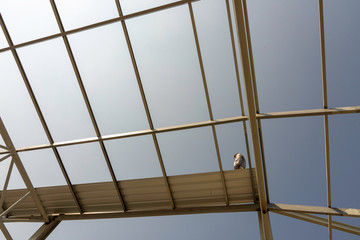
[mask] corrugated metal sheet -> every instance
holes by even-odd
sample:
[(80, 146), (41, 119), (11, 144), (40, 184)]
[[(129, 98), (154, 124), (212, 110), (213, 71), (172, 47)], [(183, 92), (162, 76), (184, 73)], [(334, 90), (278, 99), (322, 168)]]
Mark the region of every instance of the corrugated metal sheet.
[[(211, 172), (206, 173), (172, 176), (168, 177), (171, 191), (177, 208), (211, 206), (218, 206), (225, 205), (225, 197), (220, 172)], [(163, 177), (139, 179), (119, 181), (118, 184), (121, 190), (128, 211), (134, 211), (171, 209), (170, 201), (165, 182)], [(103, 182), (99, 183), (94, 183), (73, 185), (81, 204), (85, 212), (107, 212), (122, 211), (122, 209), (117, 193), (112, 182)], [(254, 202), (253, 188), (255, 191), (255, 196), (257, 199), (257, 185), (251, 187), (250, 169), (238, 170), (224, 171), (225, 180), (230, 204), (236, 204)], [(55, 214), (78, 213), (75, 203), (67, 186), (57, 186), (51, 187), (37, 188), (40, 199), (48, 214)], [(10, 216), (19, 216), (28, 217), (31, 215), (39, 215), (39, 212), (30, 196), (10, 212)], [(15, 202), (27, 192), (26, 188), (17, 190), (7, 190), (4, 205), (5, 209)], [(256, 183), (254, 170), (252, 168), (253, 182)]]

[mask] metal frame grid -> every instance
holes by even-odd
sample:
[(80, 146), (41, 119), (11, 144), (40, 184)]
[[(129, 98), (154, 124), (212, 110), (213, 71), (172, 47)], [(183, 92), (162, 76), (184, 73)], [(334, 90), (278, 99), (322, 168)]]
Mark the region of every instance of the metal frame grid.
[[(0, 52), (11, 51), (48, 139), (49, 143), (44, 145), (21, 148), (15, 148), (6, 130), (4, 123), (0, 120), (0, 132), (6, 146), (0, 145), (0, 162), (12, 156), (4, 187), (1, 193), (0, 228), (6, 239), (12, 239), (3, 222), (10, 221), (41, 221), (46, 223), (33, 235), (31, 239), (45, 239), (62, 220), (110, 218), (188, 214), (211, 212), (227, 212), (258, 211), (259, 225), (261, 239), (273, 239), (269, 215), (269, 211), (290, 217), (310, 222), (328, 227), (329, 239), (332, 240), (332, 228), (355, 234), (360, 236), (360, 228), (332, 221), (332, 215), (360, 217), (360, 209), (345, 209), (333, 208), (331, 202), (329, 136), (328, 115), (335, 114), (360, 113), (360, 106), (354, 106), (329, 109), (327, 102), (327, 91), (324, 28), (323, 0), (319, 0), (319, 17), (323, 98), (323, 108), (307, 110), (269, 113), (260, 113), (257, 91), (249, 25), (246, 4), (246, 0), (234, 0), (233, 3), (236, 26), (239, 42), (235, 43), (234, 33), (229, 0), (225, 0), (232, 47), (233, 57), (241, 109), (241, 116), (223, 119), (214, 119), (207, 84), (192, 5), (195, 0), (183, 0), (123, 16), (119, 0), (115, 0), (119, 17), (78, 28), (66, 32), (54, 0), (50, 1), (60, 32), (56, 34), (19, 44), (14, 45), (3, 19), (0, 14), (0, 24), (9, 46), (0, 50)], [(183, 5), (188, 5), (196, 48), (206, 99), (209, 117), (209, 121), (159, 128), (154, 127), (135, 56), (126, 24), (127, 19)], [(68, 35), (113, 23), (121, 22), (123, 31), (126, 41), (149, 126), (147, 130), (105, 136), (101, 134), (68, 39)], [(261, 119), (300, 117), (305, 116), (324, 116), (326, 181), (327, 185), (327, 207), (320, 207), (270, 203), (265, 156), (262, 137)], [(63, 142), (54, 142), (49, 129), (28, 79), (20, 58), (17, 53), (18, 48), (60, 37), (63, 39), (66, 48), (94, 129), (97, 137)], [(217, 157), (219, 170), (222, 184), (225, 207), (178, 208), (175, 203), (172, 191), (163, 161), (160, 147), (157, 138), (158, 133), (205, 127), (211, 126)], [(157, 210), (145, 212), (129, 212), (123, 198), (123, 194), (119, 186), (105, 146), (104, 141), (115, 139), (134, 137), (143, 135), (151, 135), (156, 150), (164, 181), (166, 185), (170, 206), (168, 210)], [(70, 179), (57, 149), (62, 146), (90, 143), (98, 142), (100, 146), (109, 171), (122, 208), (122, 212), (97, 214), (86, 213)], [(255, 164), (256, 181), (258, 186), (259, 199), (257, 199), (253, 187), (253, 204), (245, 204), (241, 206), (229, 205), (229, 201), (224, 173), (222, 166), (217, 135), (215, 126), (234, 122), (242, 122), (246, 143), (247, 154), (250, 158), (250, 146), (246, 122), (249, 122), (251, 139), (252, 153)], [(21, 162), (18, 153), (47, 148), (51, 148), (57, 160), (77, 208), (79, 214), (52, 216), (47, 214)], [(28, 189), (27, 193), (6, 210), (3, 207), (7, 187), (14, 164), (18, 169)], [(31, 196), (41, 214), (41, 218), (6, 218), (7, 214), (28, 196)], [(240, 81), (240, 72), (237, 60), (236, 44), (238, 44), (245, 90), (248, 116), (245, 115), (243, 98)], [(310, 214), (319, 214), (328, 215), (327, 219)], [(251, 169), (251, 159), (249, 163)]]

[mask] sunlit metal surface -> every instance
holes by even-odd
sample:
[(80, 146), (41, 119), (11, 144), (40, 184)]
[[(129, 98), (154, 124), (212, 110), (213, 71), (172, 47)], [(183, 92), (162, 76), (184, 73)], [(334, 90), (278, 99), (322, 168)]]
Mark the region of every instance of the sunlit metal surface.
[[(183, 0), (124, 15), (121, 8), (120, 1), (116, 0), (118, 17), (66, 31), (54, 0), (50, 1), (59, 29), (59, 33), (25, 42), (14, 44), (3, 18), (0, 14), (0, 24), (9, 47), (0, 48), (0, 53), (9, 51), (12, 55), (37, 115), (48, 140), (48, 144), (15, 148), (6, 129), (6, 123), (0, 122), (0, 132), (6, 146), (0, 144), (0, 164), (11, 158), (0, 200), (0, 229), (7, 240), (12, 238), (3, 222), (34, 221), (45, 223), (30, 239), (45, 239), (61, 221), (70, 220), (134, 217), (208, 213), (257, 211), (259, 219), (260, 239), (273, 239), (269, 212), (275, 213), (328, 227), (329, 240), (332, 240), (332, 228), (360, 236), (360, 228), (333, 221), (331, 216), (360, 217), (360, 209), (334, 208), (332, 204), (330, 168), (329, 115), (342, 114), (360, 114), (360, 106), (348, 106), (328, 108), (328, 97), (325, 52), (324, 14), (323, 1), (319, 0), (319, 23), (323, 104), (323, 108), (264, 113), (260, 111), (249, 21), (247, 11), (246, 0), (234, 0), (231, 7), (229, 0), (225, 0), (227, 17), (231, 43), (233, 63), (235, 70), (241, 113), (227, 118), (215, 119), (202, 54), (202, 48), (199, 38), (192, 4), (198, 0)], [(143, 82), (125, 20), (177, 7), (187, 6), (192, 28), (196, 53), (199, 65), (208, 115), (208, 120), (158, 128), (154, 125)], [(69, 35), (111, 24), (121, 22), (133, 69), (129, 70), (134, 72), (148, 123), (148, 129), (102, 136), (95, 116), (74, 55), (68, 39)], [(267, 119), (276, 119), (323, 116), (324, 120), (324, 135), (327, 206), (315, 206), (280, 204), (270, 202), (264, 147), (261, 122)], [(62, 38), (75, 74), (96, 137), (70, 140), (65, 142), (55, 142), (49, 128), (18, 53), (19, 48), (42, 43), (57, 38)], [(218, 166), (218, 170), (214, 172), (168, 176), (157, 137), (160, 133), (173, 132), (204, 127), (211, 128)], [(104, 142), (116, 139), (130, 138), (151, 134), (162, 174), (161, 177), (118, 181), (112, 165)], [(79, 184), (72, 184), (58, 151), (58, 147), (92, 143), (95, 142), (100, 145), (111, 178), (110, 182)], [(67, 185), (34, 188), (17, 153), (41, 149), (52, 149)], [(229, 171), (223, 170), (218, 137), (216, 126), (240, 122), (243, 126), (250, 169)], [(8, 190), (9, 181), (14, 165), (18, 169), (27, 189)], [(243, 73), (244, 90), (246, 97), (244, 102), (240, 79)], [(327, 219), (310, 214), (318, 214), (329, 215)], [(236, 26), (233, 26), (231, 14), (234, 14)], [(250, 141), (248, 137), (247, 122), (250, 126)], [(252, 168), (251, 156), (254, 158), (255, 168)], [(242, 72), (239, 67), (238, 57), (241, 59)], [(247, 105), (247, 116), (243, 105)], [(236, 56), (238, 48), (240, 56)], [(235, 37), (236, 33), (238, 38), (236, 43)], [(250, 153), (250, 142), (252, 149)]]

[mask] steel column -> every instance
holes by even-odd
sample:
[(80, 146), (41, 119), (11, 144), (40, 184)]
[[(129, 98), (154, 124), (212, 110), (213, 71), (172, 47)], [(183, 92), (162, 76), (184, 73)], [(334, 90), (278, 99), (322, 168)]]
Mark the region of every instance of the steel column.
[[(227, 12), (228, 21), (230, 36), (232, 48), (233, 55), (233, 59), (235, 70), (237, 84), (241, 111), (241, 116), (245, 116), (244, 106), (241, 87), (240, 78), (239, 68), (237, 58), (236, 47), (232, 22), (231, 15), (229, 0), (225, 0)], [(242, 121), (244, 134), (245, 138), (245, 142), (247, 155), (248, 158), (249, 168), (252, 168), (251, 157), (249, 143), (247, 129), (246, 125), (246, 121)], [(256, 197), (255, 193), (253, 180), (252, 175), (252, 173), (250, 173), (252, 185), (253, 187), (253, 194), (254, 202), (256, 202)]]
[(265, 239), (273, 239), (269, 215), (267, 208), (267, 202), (265, 186), (265, 180), (263, 172), (263, 166), (261, 158), (260, 140), (259, 137), (258, 126), (256, 116), (256, 111), (254, 95), (254, 91), (252, 83), (252, 79), (250, 62), (249, 51), (249, 45), (247, 36), (246, 31), (246, 27), (243, 3), (243, 1), (239, 0), (233, 0), (237, 27), (238, 39), (239, 43), (241, 59), (242, 63), (243, 77), (246, 93), (247, 104), (249, 117), (249, 122), (251, 133), (253, 153), (254, 156), (256, 175), (259, 190), (260, 210), (261, 217), (262, 221), (259, 222), (260, 227), (264, 233)]
[[(243, 0), (244, 18), (246, 30), (246, 37), (248, 40), (248, 46), (249, 62), (253, 87), (254, 99), (255, 100), (256, 114), (260, 114), (260, 109), (259, 105), (257, 89), (255, 73), (255, 67), (253, 59), (252, 47), (250, 31), (247, 9), (246, 0), (244, 2)], [(264, 177), (266, 194), (267, 202), (270, 202), (269, 195), (268, 185), (267, 180), (267, 174), (265, 157), (263, 139), (262, 134), (261, 119), (257, 119), (258, 128), (260, 145), (261, 159), (262, 160)]]

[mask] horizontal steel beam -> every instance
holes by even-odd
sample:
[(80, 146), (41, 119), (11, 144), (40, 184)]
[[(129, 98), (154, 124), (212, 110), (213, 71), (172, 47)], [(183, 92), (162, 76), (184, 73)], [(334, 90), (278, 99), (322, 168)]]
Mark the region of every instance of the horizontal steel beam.
[[(281, 212), (275, 212), (278, 214), (294, 218), (305, 221), (323, 226), (328, 227), (328, 219), (315, 216), (308, 214), (296, 212), (290, 212), (285, 211)], [(334, 230), (335, 229), (353, 234), (358, 235), (360, 235), (360, 228), (350, 225), (334, 221), (331, 221), (331, 226)]]
[[(195, 214), (210, 213), (233, 212), (242, 212), (257, 211), (260, 209), (259, 202), (254, 204), (246, 204), (225, 206), (201, 207), (183, 208), (159, 210), (136, 211), (122, 212), (98, 213), (70, 214), (66, 214), (58, 216), (57, 220), (70, 220), (93, 219), (116, 218), (141, 217), (152, 216), (180, 215)], [(339, 216), (356, 217), (360, 217), (360, 209), (340, 208), (333, 208), (313, 206), (283, 204), (271, 203), (267, 206), (269, 211), (284, 215), (294, 214), (309, 215), (307, 213)], [(34, 222), (43, 221), (43, 219), (39, 216), (20, 217), (10, 216), (8, 218), (4, 218), (2, 222)]]
[[(244, 204), (225, 206), (227, 205), (219, 206), (181, 208), (158, 210), (135, 211), (119, 212), (104, 212), (100, 213), (68, 214), (56, 215), (56, 220), (60, 221), (67, 220), (83, 220), (100, 219), (123, 218), (143, 217), (162, 216), (181, 215), (198, 214), (215, 213), (238, 212), (247, 212), (256, 211), (260, 210), (258, 202), (254, 204)], [(9, 216), (8, 218), (4, 218), (2, 222), (43, 222), (42, 218), (39, 216), (19, 217)]]
[[(44, 149), (55, 147), (60, 147), (81, 144), (125, 138), (162, 133), (203, 127), (226, 124), (231, 123), (240, 122), (248, 120), (248, 116), (238, 116), (210, 121), (206, 121), (188, 124), (179, 125), (161, 128), (159, 128), (152, 130), (143, 130), (110, 135), (101, 136), (100, 138), (95, 137), (91, 138), (87, 138), (69, 141), (59, 142), (51, 144), (47, 144), (27, 147), (21, 148), (16, 149), (17, 152), (22, 152), (35, 150)], [(289, 118), (290, 117), (318, 116), (338, 114), (343, 114), (360, 113), (360, 106), (354, 106), (352, 107), (345, 107), (326, 109), (317, 109), (307, 110), (293, 111), (277, 112), (257, 114), (257, 119)], [(0, 154), (8, 154), (10, 151), (1, 151)]]
[(158, 216), (181, 215), (197, 214), (212, 213), (237, 212), (244, 212), (255, 211), (259, 210), (259, 204), (244, 204), (240, 205), (225, 206), (205, 207), (180, 208), (160, 210), (146, 211), (136, 211), (132, 212), (130, 211), (126, 212), (110, 213), (102, 213), (98, 214), (94, 213), (75, 214), (61, 215), (56, 219), (61, 220), (80, 220), (93, 219), (116, 218), (121, 218), (144, 217)]
[[(22, 152), (35, 150), (44, 149), (55, 147), (60, 147), (81, 144), (96, 142), (101, 141), (105, 141), (117, 139), (133, 137), (147, 135), (155, 134), (174, 131), (184, 130), (189, 129), (209, 126), (236, 122), (248, 120), (246, 116), (241, 116), (239, 117), (235, 117), (217, 120), (211, 121), (205, 121), (196, 123), (180, 125), (154, 129), (155, 130), (143, 130), (111, 135), (102, 136), (99, 138), (96, 137), (80, 139), (76, 140), (53, 143), (54, 144), (46, 144), (28, 147), (20, 148), (16, 149), (17, 152)], [(9, 151), (2, 151), (0, 154), (7, 154)]]
[(284, 204), (279, 204), (271, 203), (269, 204), (268, 205), (268, 209), (273, 212), (280, 213), (285, 211), (290, 212), (295, 212), (308, 213), (317, 214), (332, 215), (337, 216), (356, 217), (360, 217), (360, 209), (345, 208), (341, 208), (313, 206), (298, 205)]

